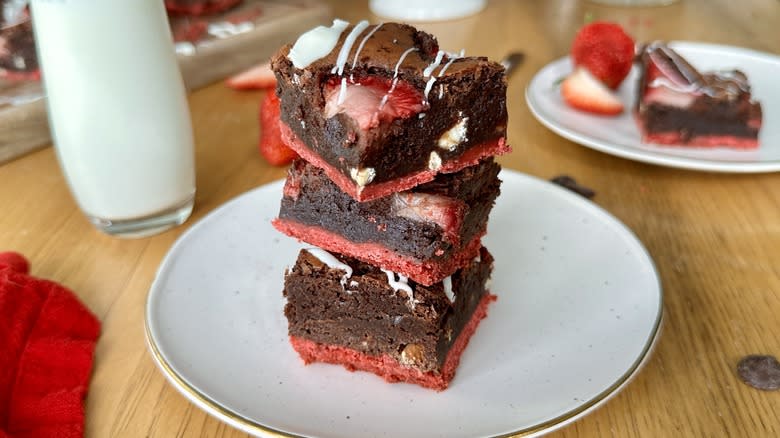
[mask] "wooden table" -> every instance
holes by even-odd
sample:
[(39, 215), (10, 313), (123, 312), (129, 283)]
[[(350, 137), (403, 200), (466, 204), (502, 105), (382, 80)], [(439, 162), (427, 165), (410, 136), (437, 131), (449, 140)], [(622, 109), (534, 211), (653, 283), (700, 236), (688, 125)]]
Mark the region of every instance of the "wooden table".
[[(734, 372), (737, 359), (749, 353), (780, 354), (780, 174), (728, 175), (671, 169), (619, 159), (577, 145), (553, 134), (532, 117), (523, 99), (524, 86), (541, 66), (567, 53), (571, 39), (586, 15), (620, 22), (639, 40), (661, 38), (723, 43), (780, 54), (780, 4), (775, 0), (728, 1), (684, 0), (673, 6), (657, 8), (608, 8), (581, 1), (490, 1), (487, 9), (476, 17), (454, 22), (421, 26), (439, 34), (442, 47), (498, 58), (518, 48), (527, 54), (527, 61), (509, 82), (509, 140), (515, 152), (501, 159), (502, 165), (544, 178), (566, 173), (598, 191), (594, 200), (633, 229), (654, 257), (664, 285), (666, 319), (662, 337), (652, 358), (637, 379), (601, 409), (553, 435), (564, 436), (780, 436), (780, 393), (762, 392), (742, 384)], [(69, 285), (104, 323), (96, 354), (96, 364), (87, 402), (87, 436), (97, 437), (245, 436), (197, 409), (168, 384), (153, 364), (144, 342), (144, 302), (160, 260), (177, 237), (198, 219), (235, 195), (283, 176), (285, 170), (268, 166), (257, 153), (257, 108), (261, 92), (235, 92), (217, 84), (193, 93), (190, 99), (197, 146), (197, 195), (195, 212), (186, 225), (154, 237), (138, 240), (121, 240), (101, 235), (88, 224), (71, 199), (51, 147), (0, 167), (0, 250), (17, 250), (29, 256), (34, 274)], [(369, 15), (365, 1), (350, 5), (333, 1), (336, 14), (353, 22)]]

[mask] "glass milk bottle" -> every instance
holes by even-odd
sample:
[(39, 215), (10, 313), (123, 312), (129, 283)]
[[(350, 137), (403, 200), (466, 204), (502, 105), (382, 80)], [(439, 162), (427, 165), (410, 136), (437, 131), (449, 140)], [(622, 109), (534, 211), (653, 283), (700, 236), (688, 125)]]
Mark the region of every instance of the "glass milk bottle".
[(162, 0), (31, 0), (34, 30), (47, 98), (49, 119), (58, 159), (72, 193), (83, 212), (96, 227), (106, 233), (126, 237), (138, 237), (156, 233), (184, 222), (191, 213), (195, 191), (193, 137), (185, 90), (176, 59), (167, 17)]

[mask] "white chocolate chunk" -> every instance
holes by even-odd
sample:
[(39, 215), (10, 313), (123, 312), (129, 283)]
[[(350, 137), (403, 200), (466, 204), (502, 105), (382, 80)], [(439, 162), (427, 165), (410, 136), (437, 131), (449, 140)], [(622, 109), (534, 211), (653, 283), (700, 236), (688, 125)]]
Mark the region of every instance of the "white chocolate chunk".
[(467, 127), (468, 117), (463, 118), (440, 137), (437, 144), (441, 148), (453, 152), (458, 145), (467, 140)]
[(351, 168), (350, 171), (350, 176), (356, 183), (359, 187), (363, 187), (370, 183), (375, 178), (376, 174), (374, 168), (367, 168), (363, 169)]
[(444, 288), (444, 292), (447, 297), (450, 301), (450, 302), (454, 302), (455, 300), (455, 296), (452, 287), (452, 280), (451, 276), (445, 277), (442, 281)]
[(437, 152), (433, 151), (432, 151), (429, 157), (428, 166), (429, 170), (436, 171), (440, 169), (442, 165), (442, 161), (441, 158)]

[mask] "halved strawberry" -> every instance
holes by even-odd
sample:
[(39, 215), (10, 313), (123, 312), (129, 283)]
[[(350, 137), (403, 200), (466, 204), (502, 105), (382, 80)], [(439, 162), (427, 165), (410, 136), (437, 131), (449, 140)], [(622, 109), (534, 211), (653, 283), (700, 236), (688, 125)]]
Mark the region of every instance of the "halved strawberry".
[(259, 148), (260, 153), (271, 165), (278, 166), (282, 166), (290, 163), (293, 159), (297, 158), (297, 154), (284, 144), (281, 138), (280, 121), (280, 103), (279, 99), (273, 91), (269, 90), (261, 102), (260, 108), (259, 119), (261, 131), (260, 133)]
[(353, 119), (362, 130), (366, 130), (376, 127), (382, 122), (388, 122), (399, 118), (404, 119), (420, 112), (425, 108), (423, 94), (407, 82), (400, 80), (395, 81), (375, 76), (367, 76), (352, 82), (346, 77), (341, 103), (338, 96), (342, 93), (341, 77), (333, 77), (327, 82), (324, 92), (326, 101), (325, 110), (325, 117), (330, 118), (340, 113), (344, 113)]
[(226, 85), (236, 90), (257, 89), (263, 89), (274, 88), (276, 85), (276, 78), (270, 66), (270, 62), (265, 62), (230, 77), (226, 81)]
[(623, 104), (614, 93), (591, 74), (585, 68), (578, 68), (564, 80), (561, 86), (562, 95), (567, 104), (575, 108), (586, 111), (606, 115), (615, 115), (621, 113), (624, 108)]
[(633, 40), (618, 24), (605, 22), (593, 22), (582, 27), (575, 37), (571, 50), (572, 60), (575, 66), (586, 68), (597, 78), (612, 89), (616, 89), (629, 73), (633, 63), (635, 49)]

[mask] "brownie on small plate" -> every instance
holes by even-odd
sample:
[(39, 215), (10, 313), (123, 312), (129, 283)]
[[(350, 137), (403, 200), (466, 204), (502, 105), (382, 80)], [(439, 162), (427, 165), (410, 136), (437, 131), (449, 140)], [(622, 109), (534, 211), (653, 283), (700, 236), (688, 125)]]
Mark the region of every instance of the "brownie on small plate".
[(462, 354), (479, 323), (487, 314), (487, 307), (496, 297), (489, 292), (489, 281), (493, 263), (491, 256), (484, 247), (471, 263), (443, 281), (430, 286), (423, 286), (398, 275), (348, 257), (329, 253), (317, 248), (301, 250), (295, 265), (286, 273), (284, 295), (288, 299), (285, 308), (291, 344), (306, 363), (323, 362), (344, 365), (349, 371), (360, 370), (375, 373), (389, 382), (407, 382), (438, 390), (444, 390), (454, 376)]
[(639, 54), (640, 72), (635, 113), (636, 119), (643, 136), (643, 141), (649, 143), (711, 147), (716, 146), (725, 146), (737, 148), (754, 148), (758, 146), (758, 136), (762, 121), (761, 103), (753, 100), (747, 76), (738, 70), (701, 73), (676, 52), (662, 42), (655, 42), (645, 46)]
[(346, 194), (319, 169), (301, 160), (295, 161), (289, 170), (279, 215), (273, 224), (280, 231), (305, 242), (328, 250), (348, 255), (408, 277), (419, 283), (430, 285), (440, 281), (468, 263), (479, 254), (481, 237), (485, 234), (488, 216), (499, 193), (500, 181), (497, 176), (501, 167), (489, 158), (479, 164), (452, 174), (440, 174), (433, 181), (420, 185), (409, 191), (397, 193), (372, 201), (358, 202)]
[(489, 156), (505, 153), (510, 150), (505, 141), (507, 120), (506, 101), (506, 81), (503, 67), (482, 57), (468, 57), (439, 50), (437, 40), (431, 35), (404, 24), (388, 23), (370, 26), (365, 20), (353, 26), (335, 19), (333, 26), (316, 28), (302, 35), (295, 44), (283, 47), (272, 59), (272, 67), (278, 79), (277, 92), (281, 101), (282, 136), (286, 143), (305, 160), (318, 167), (346, 193), (359, 201), (367, 201), (405, 190), (433, 179), (436, 174), (456, 172)]

